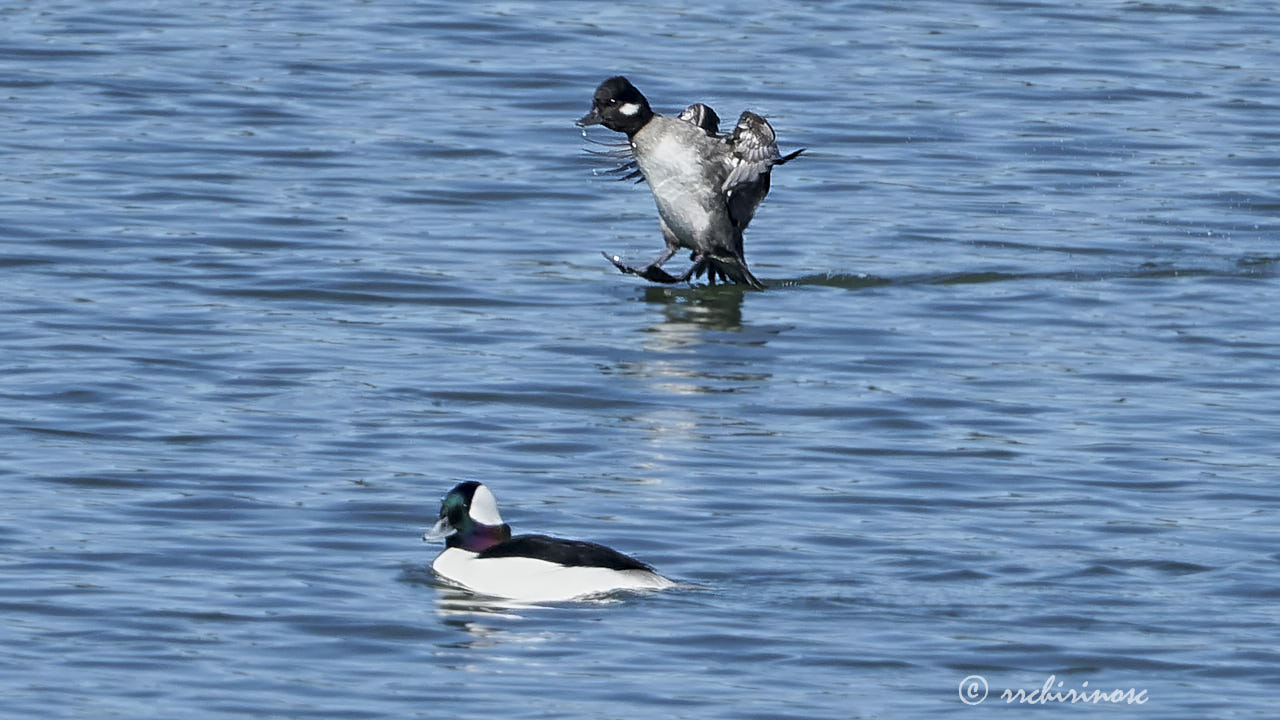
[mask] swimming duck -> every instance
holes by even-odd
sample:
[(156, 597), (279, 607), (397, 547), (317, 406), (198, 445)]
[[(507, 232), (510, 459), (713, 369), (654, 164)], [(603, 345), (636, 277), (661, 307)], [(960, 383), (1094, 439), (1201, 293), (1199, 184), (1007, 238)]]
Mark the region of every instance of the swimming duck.
[(600, 544), (533, 534), (512, 536), (510, 528), (501, 518), (494, 495), (484, 484), (466, 480), (453, 488), (443, 497), (438, 522), (423, 536), (424, 542), (445, 539), (445, 549), (433, 562), (432, 568), (442, 579), (481, 595), (528, 602), (549, 602), (579, 599), (620, 590), (655, 590), (671, 587), (674, 583), (658, 574), (651, 566)]

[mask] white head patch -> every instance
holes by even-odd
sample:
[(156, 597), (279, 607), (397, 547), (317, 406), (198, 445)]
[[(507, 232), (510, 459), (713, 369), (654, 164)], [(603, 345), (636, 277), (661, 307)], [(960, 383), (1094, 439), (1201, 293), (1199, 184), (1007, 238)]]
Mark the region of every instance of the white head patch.
[(495, 497), (487, 487), (482, 484), (477, 486), (473, 494), (469, 510), (470, 517), (475, 521), (485, 525), (503, 525), (498, 509)]
[(618, 109), (620, 113), (626, 116), (633, 116), (637, 114), (640, 108), (638, 103), (631, 102), (621, 105)]

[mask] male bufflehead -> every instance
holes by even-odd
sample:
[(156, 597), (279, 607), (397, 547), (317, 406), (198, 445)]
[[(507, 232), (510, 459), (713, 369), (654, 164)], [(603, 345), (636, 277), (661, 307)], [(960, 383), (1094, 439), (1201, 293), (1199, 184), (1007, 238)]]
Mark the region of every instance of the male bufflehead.
[(424, 542), (446, 538), (446, 548), (435, 560), (432, 567), (443, 579), (481, 595), (530, 602), (550, 602), (576, 599), (618, 590), (653, 590), (671, 587), (674, 583), (658, 574), (648, 565), (597, 543), (554, 538), (542, 535), (512, 535), (510, 528), (500, 517), (495, 497), (485, 485), (474, 481), (458, 483), (443, 499), (438, 522), (423, 536)]
[[(642, 267), (627, 266), (620, 258), (604, 254), (619, 270), (661, 283), (683, 282), (705, 273), (712, 284), (718, 278), (759, 288), (765, 287), (749, 270), (744, 257), (742, 235), (768, 191), (770, 170), (802, 154), (803, 148), (784, 156), (778, 151), (774, 131), (764, 118), (744, 110), (731, 136), (717, 136), (719, 118), (711, 108), (698, 102), (673, 119), (653, 112), (644, 96), (622, 75), (606, 79), (595, 92), (591, 111), (577, 122), (583, 127), (598, 124), (627, 135), (629, 148), (637, 168), (650, 187), (659, 212), (659, 223), (667, 247), (659, 257)], [(676, 278), (660, 267), (681, 248), (690, 249), (693, 266)]]

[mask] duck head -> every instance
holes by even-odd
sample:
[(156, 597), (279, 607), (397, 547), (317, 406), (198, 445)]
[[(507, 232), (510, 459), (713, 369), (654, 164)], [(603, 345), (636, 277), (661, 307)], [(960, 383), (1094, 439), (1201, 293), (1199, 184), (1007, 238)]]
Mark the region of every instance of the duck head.
[(631, 136), (646, 124), (654, 115), (646, 98), (624, 76), (614, 76), (602, 82), (595, 91), (591, 110), (576, 123), (583, 127), (600, 124), (611, 130), (624, 133)]
[(433, 541), (445, 539), (447, 547), (456, 547), (473, 552), (480, 552), (512, 537), (510, 527), (501, 520), (495, 497), (487, 487), (477, 481), (467, 481), (458, 484), (445, 495), (442, 501), (438, 520), (423, 537), (424, 541)]

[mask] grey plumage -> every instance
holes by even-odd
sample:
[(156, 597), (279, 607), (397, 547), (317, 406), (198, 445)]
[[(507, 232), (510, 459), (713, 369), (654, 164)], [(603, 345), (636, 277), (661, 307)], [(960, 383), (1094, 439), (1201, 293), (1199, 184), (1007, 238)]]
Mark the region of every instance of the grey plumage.
[[(763, 289), (764, 285), (751, 273), (744, 258), (743, 233), (769, 190), (771, 169), (798, 156), (803, 150), (782, 156), (778, 150), (774, 131), (765, 119), (749, 111), (742, 114), (730, 136), (718, 135), (719, 119), (714, 110), (702, 103), (690, 105), (675, 119), (654, 113), (643, 95), (622, 76), (607, 79), (595, 92), (591, 111), (579, 121), (580, 125), (600, 124), (627, 135), (631, 160), (610, 171), (629, 179), (638, 175), (648, 183), (659, 212), (659, 224), (666, 246), (662, 254), (649, 263), (638, 267), (626, 264), (618, 257), (604, 254), (619, 270), (661, 283), (677, 283), (705, 275), (711, 284), (720, 279)], [(660, 267), (682, 247), (691, 251), (692, 266), (679, 276), (673, 276)]]

